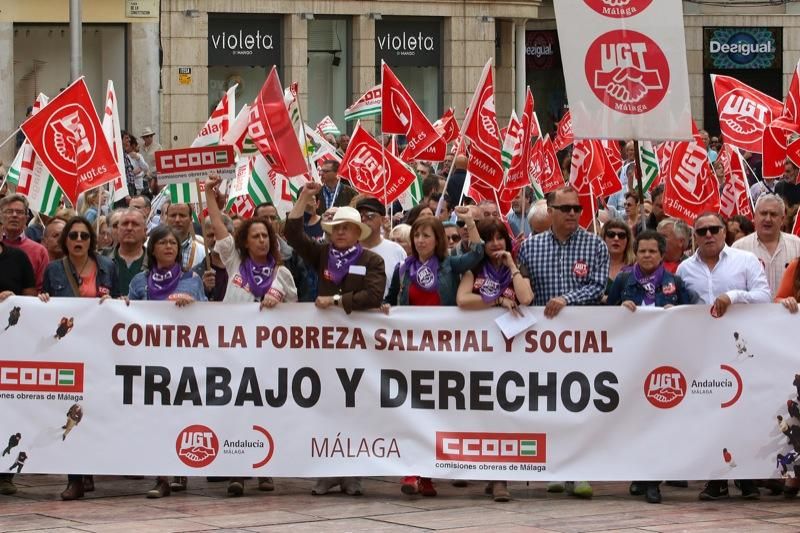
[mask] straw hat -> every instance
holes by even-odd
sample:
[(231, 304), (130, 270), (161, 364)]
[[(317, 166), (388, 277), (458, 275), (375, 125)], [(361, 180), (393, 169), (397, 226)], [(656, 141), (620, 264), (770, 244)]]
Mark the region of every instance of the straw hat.
[(369, 237), (371, 233), (371, 228), (362, 222), (360, 214), (355, 208), (349, 207), (338, 207), (334, 216), (330, 222), (324, 222), (321, 224), (323, 229), (326, 233), (331, 233), (333, 226), (345, 223), (353, 223), (360, 227), (361, 233), (359, 240), (363, 240)]
[(140, 136), (143, 137), (154, 135), (156, 133), (149, 127), (145, 127), (142, 132)]

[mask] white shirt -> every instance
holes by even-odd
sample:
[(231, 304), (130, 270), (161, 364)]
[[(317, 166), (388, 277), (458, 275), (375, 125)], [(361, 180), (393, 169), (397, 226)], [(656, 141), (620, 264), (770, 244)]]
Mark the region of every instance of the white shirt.
[(149, 168), (154, 172), (156, 168), (155, 161), (155, 152), (162, 150), (161, 145), (157, 142), (153, 141), (149, 147), (142, 142), (139, 146), (140, 152)]
[[(236, 249), (233, 236), (229, 235), (225, 238), (215, 242), (214, 251), (218, 253), (226, 268), (228, 275), (228, 282), (223, 303), (252, 302), (256, 300), (239, 272), (241, 263), (238, 251)], [(270, 291), (274, 289), (273, 296), (277, 296), (275, 292), (279, 293), (283, 302), (297, 302), (297, 290), (292, 276), (289, 270), (283, 266), (278, 266)]]
[(766, 247), (758, 238), (757, 233), (753, 233), (738, 240), (733, 244), (733, 248), (747, 251), (756, 255), (765, 270), (772, 298), (774, 298), (788, 264), (794, 259), (800, 256), (800, 238), (791, 234), (780, 232), (779, 241), (774, 253), (770, 254)]
[(712, 271), (701, 259), (698, 251), (678, 266), (677, 273), (686, 283), (688, 287), (696, 292), (704, 303), (709, 304), (713, 303), (717, 297), (723, 294), (727, 294), (732, 303), (768, 303), (772, 301), (764, 269), (756, 256), (749, 252), (725, 246), (721, 252), (719, 260)]
[(384, 262), (386, 274), (386, 284), (384, 293), (384, 297), (388, 291), (390, 284), (396, 265), (402, 262), (406, 259), (406, 254), (404, 249), (398, 244), (392, 241), (382, 238), (379, 244), (372, 248), (366, 248), (381, 256)]

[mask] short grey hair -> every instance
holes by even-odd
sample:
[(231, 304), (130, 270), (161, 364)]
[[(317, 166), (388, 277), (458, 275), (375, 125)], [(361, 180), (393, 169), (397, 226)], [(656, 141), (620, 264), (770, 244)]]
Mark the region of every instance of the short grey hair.
[(527, 216), (528, 222), (532, 227), (534, 219), (544, 219), (549, 215), (548, 211), (547, 202), (543, 200), (539, 200), (534, 203), (529, 210)]
[(691, 237), (691, 230), (685, 222), (679, 219), (673, 218), (664, 218), (657, 226), (657, 231), (667, 227), (672, 227), (674, 235), (688, 243)]
[(779, 195), (772, 193), (766, 193), (759, 196), (755, 204), (755, 211), (759, 210), (759, 207), (763, 202), (770, 201), (778, 203), (780, 207), (783, 214), (786, 214), (786, 205), (783, 199)]
[[(235, 231), (235, 227), (234, 226), (233, 221), (227, 214), (222, 214), (222, 220), (227, 230), (230, 235), (234, 235)], [(208, 216), (204, 220), (204, 229), (208, 229), (212, 224), (212, 219)]]
[(0, 199), (0, 210), (3, 209), (11, 203), (16, 202), (20, 202), (24, 204), (26, 212), (29, 207), (29, 203), (27, 197), (21, 194), (16, 193), (3, 197), (5, 198)]

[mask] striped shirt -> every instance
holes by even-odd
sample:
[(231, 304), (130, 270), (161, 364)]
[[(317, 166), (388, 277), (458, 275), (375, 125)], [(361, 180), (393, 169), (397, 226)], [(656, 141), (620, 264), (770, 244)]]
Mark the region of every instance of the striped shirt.
[(533, 285), (534, 295), (533, 305), (544, 306), (551, 298), (563, 296), (569, 305), (589, 305), (598, 303), (605, 290), (609, 269), (609, 252), (604, 242), (597, 236), (589, 233), (582, 229), (577, 229), (565, 242), (561, 242), (549, 231), (530, 237), (522, 244), (519, 254), (519, 263), (526, 268)]

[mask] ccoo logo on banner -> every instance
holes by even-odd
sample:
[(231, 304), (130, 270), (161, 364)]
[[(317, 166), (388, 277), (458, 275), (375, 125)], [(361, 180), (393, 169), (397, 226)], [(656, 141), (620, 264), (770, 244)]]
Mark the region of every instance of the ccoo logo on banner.
[(691, 137), (691, 117), (682, 10), (680, 0), (585, 0), (581, 2), (554, 2), (565, 77), (575, 138), (687, 140)]

